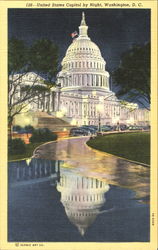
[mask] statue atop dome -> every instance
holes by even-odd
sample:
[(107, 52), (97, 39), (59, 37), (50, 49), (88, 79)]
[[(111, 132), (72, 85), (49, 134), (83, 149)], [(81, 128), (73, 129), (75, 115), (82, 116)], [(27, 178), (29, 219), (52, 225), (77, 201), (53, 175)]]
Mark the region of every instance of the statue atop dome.
[(79, 38), (82, 37), (80, 38), (85, 38), (88, 39), (86, 38), (90, 39), (89, 38), (87, 33), (88, 27), (86, 24), (85, 18), (85, 14), (86, 13), (82, 12), (82, 18), (81, 23), (79, 27)]
[(85, 13), (83, 11), (82, 14), (81, 26), (86, 26), (85, 17)]

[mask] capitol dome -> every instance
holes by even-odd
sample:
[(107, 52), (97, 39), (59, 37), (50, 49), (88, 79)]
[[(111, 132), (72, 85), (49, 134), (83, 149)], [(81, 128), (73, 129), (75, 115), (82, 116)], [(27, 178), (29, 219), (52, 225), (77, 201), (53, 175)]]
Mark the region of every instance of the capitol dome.
[(88, 36), (87, 32), (88, 30), (88, 26), (86, 25), (84, 11), (82, 14), (82, 19), (81, 24), (79, 27), (79, 34), (77, 38), (73, 39), (73, 40), (72, 44), (68, 47), (66, 54), (66, 56), (63, 61), (63, 62), (67, 60), (70, 56), (73, 56), (74, 60), (77, 56), (77, 58), (82, 55), (83, 56), (87, 56), (91, 58), (95, 58), (104, 62), (104, 60), (101, 55), (99, 47), (93, 42), (91, 40)]
[(88, 27), (86, 23), (84, 13), (82, 13), (82, 18), (81, 23), (79, 27), (79, 34), (75, 31), (75, 36), (72, 42), (68, 48), (65, 56), (62, 61), (61, 66), (62, 64), (62, 70), (58, 74), (58, 78), (60, 78), (61, 87), (67, 88), (72, 87), (76, 89), (77, 87), (88, 88), (93, 87), (101, 88), (106, 91), (109, 90), (109, 73), (105, 69), (106, 63), (101, 54), (99, 47), (93, 42), (91, 40), (88, 35), (87, 30), (88, 32)]
[(91, 58), (95, 58), (99, 60), (105, 60), (101, 57), (101, 53), (97, 45), (89, 39), (85, 38), (80, 39), (80, 36), (73, 41), (73, 42), (68, 48), (66, 54), (66, 56), (63, 61), (67, 60), (70, 56), (73, 56), (74, 60), (77, 57), (81, 56), (79, 55), (85, 56)]
[(118, 100), (115, 95), (115, 93), (110, 90), (110, 76), (106, 69), (106, 63), (104, 59), (98, 46), (92, 41), (88, 34), (88, 27), (86, 23), (84, 11), (81, 18), (81, 22), (79, 26), (79, 32), (75, 31), (71, 34), (72, 38), (72, 42), (67, 49), (66, 53), (62, 60), (61, 65), (61, 71), (57, 74), (56, 89), (56, 104), (57, 110), (61, 112), (64, 119), (70, 123), (70, 124), (79, 126), (84, 125), (90, 125), (101, 126), (98, 124), (116, 124), (117, 117), (116, 117), (120, 110), (120, 105)]

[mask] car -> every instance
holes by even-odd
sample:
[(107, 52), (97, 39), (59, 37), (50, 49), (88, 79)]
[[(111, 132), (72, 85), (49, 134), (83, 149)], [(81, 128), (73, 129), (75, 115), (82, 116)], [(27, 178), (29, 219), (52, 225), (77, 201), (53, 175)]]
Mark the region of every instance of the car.
[(120, 125), (120, 129), (121, 131), (128, 130), (128, 126), (123, 124), (124, 125)]
[(143, 130), (145, 130), (149, 131), (150, 130), (150, 126), (143, 126)]
[(80, 127), (80, 128), (89, 132), (89, 134), (96, 134), (96, 129), (92, 128), (93, 127), (83, 125), (83, 126)]
[(142, 127), (140, 126), (131, 126), (130, 125), (129, 130), (142, 130)]
[(104, 125), (102, 126), (101, 127), (101, 131), (104, 132), (112, 131), (112, 127), (108, 125)]
[(85, 130), (80, 128), (72, 128), (70, 131), (70, 136), (82, 136), (83, 135), (84, 136), (89, 135), (88, 131)]

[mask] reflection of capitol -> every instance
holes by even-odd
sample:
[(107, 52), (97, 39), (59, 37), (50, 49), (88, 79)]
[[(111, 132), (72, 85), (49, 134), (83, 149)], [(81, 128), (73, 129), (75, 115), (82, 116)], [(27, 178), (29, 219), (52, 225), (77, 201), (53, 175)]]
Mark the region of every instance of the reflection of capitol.
[(105, 202), (105, 194), (109, 189), (109, 185), (99, 180), (87, 177), (80, 176), (67, 170), (63, 168), (60, 168), (60, 183), (57, 184), (57, 188), (61, 193), (61, 201), (65, 209), (67, 215), (70, 221), (78, 228), (79, 232), (83, 235), (88, 227), (93, 223), (97, 216), (100, 212), (100, 208), (102, 207)]
[(60, 173), (59, 172), (59, 161), (48, 160), (42, 159), (37, 159), (35, 158), (31, 159), (32, 158), (25, 160), (13, 163), (12, 161), (11, 165), (12, 165), (9, 169), (9, 181), (11, 184), (16, 183), (16, 185), (23, 184), (33, 184), (39, 182), (46, 181), (44, 180), (49, 180), (49, 179), (51, 175), (51, 183), (55, 185), (56, 185), (56, 183), (59, 178)]
[(87, 229), (95, 220), (98, 214), (106, 211), (100, 211), (103, 206), (105, 202), (105, 194), (109, 189), (109, 185), (104, 182), (97, 179), (81, 176), (77, 174), (71, 169), (65, 168), (61, 166), (65, 163), (62, 161), (56, 161), (40, 159), (34, 159), (30, 159), (19, 162), (13, 163), (9, 170), (9, 185), (14, 186), (34, 184), (41, 182), (50, 181), (52, 186), (57, 186), (57, 190), (61, 193), (61, 202), (65, 209), (66, 214), (73, 225), (74, 224), (78, 229), (82, 236)]

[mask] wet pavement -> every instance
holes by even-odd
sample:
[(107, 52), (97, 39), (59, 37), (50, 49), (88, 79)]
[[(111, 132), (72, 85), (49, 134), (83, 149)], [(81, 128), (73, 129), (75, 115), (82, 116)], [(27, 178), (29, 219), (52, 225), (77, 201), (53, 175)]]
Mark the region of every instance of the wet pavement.
[(47, 143), (37, 148), (34, 152), (34, 158), (38, 158), (54, 160), (61, 160), (65, 162), (64, 165), (67, 168), (75, 168), (78, 172), (80, 174), (91, 177), (95, 177), (101, 180), (104, 180), (111, 184), (128, 188), (134, 190), (137, 198), (145, 197), (149, 197), (150, 191), (150, 184), (149, 186), (150, 178), (150, 169), (142, 165), (136, 164), (120, 158), (104, 153), (94, 150), (87, 146), (86, 141), (89, 140), (89, 137), (79, 137), (81, 138), (64, 139), (54, 142)]
[(11, 162), (9, 163), (8, 180), (9, 185), (8, 196), (8, 242), (14, 242), (32, 241), (37, 242), (148, 242), (150, 239), (150, 223), (149, 194), (150, 172), (149, 168), (133, 163), (127, 161), (105, 153), (101, 153), (93, 150), (86, 145), (87, 137), (64, 139), (54, 142), (46, 143), (36, 149), (32, 158), (26, 160)]

